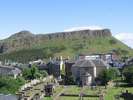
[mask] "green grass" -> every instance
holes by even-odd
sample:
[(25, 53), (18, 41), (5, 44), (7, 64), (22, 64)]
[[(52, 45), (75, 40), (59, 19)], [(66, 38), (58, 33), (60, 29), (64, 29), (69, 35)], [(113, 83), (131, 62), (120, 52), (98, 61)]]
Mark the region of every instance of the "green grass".
[(68, 86), (65, 91), (64, 93), (69, 94), (79, 94), (81, 90), (81, 88), (76, 86)]
[[(79, 97), (60, 97), (60, 100), (79, 100)], [(92, 98), (84, 97), (83, 96), (83, 100), (99, 100), (99, 98), (95, 98), (91, 97)]]
[[(115, 100), (115, 97), (113, 96), (118, 95), (122, 92), (121, 91), (125, 92), (127, 90), (131, 93), (133, 93), (133, 87), (108, 87), (106, 90), (104, 87), (98, 86), (96, 90), (92, 90), (88, 87), (85, 87), (83, 90), (84, 93), (87, 94), (92, 94), (92, 95), (100, 93), (99, 92), (99, 87), (102, 91), (106, 91), (105, 98), (104, 96), (105, 100)], [(65, 89), (67, 90), (63, 93), (74, 94), (79, 94), (81, 89), (80, 87), (74, 86), (69, 86)], [(61, 96), (60, 95), (59, 100), (77, 100), (80, 98), (78, 97), (71, 97)], [(85, 97), (82, 99), (87, 100), (99, 100), (99, 98), (97, 97)], [(55, 91), (59, 93), (63, 90), (61, 89), (64, 89), (62, 86), (55, 89)], [(45, 99), (43, 100), (53, 100), (49, 98), (50, 97), (45, 97)], [(122, 98), (119, 100), (124, 100)]]
[[(122, 92), (121, 91), (125, 92), (127, 90), (131, 93), (133, 93), (133, 87), (123, 87), (125, 88), (120, 87), (116, 88), (117, 87), (111, 87), (113, 88), (108, 88), (107, 90), (107, 94), (105, 96), (105, 100), (114, 100), (114, 96), (117, 95), (118, 95)], [(122, 97), (121, 100), (123, 100)]]
[(60, 97), (60, 100), (78, 100), (80, 98), (76, 97)]
[(44, 97), (44, 99), (42, 100), (53, 100), (52, 97)]

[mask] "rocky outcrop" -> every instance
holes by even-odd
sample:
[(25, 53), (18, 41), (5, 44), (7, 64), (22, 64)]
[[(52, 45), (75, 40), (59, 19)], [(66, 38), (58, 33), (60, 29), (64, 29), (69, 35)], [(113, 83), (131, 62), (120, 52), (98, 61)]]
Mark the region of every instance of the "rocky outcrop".
[(28, 31), (22, 31), (15, 34), (4, 40), (0, 41), (0, 53), (8, 52), (21, 49), (30, 48), (34, 46), (34, 44), (40, 44), (44, 42), (44, 41), (46, 42), (47, 40), (58, 39), (63, 39), (78, 38), (82, 38), (86, 37), (90, 38), (94, 37), (92, 38), (99, 37), (110, 37), (111, 35), (111, 33), (109, 29), (103, 29), (101, 30), (82, 30), (78, 31), (66, 32), (61, 32), (53, 33), (45, 34), (35, 35)]
[(33, 35), (30, 31), (21, 31), (17, 33), (16, 33), (9, 37), (9, 39), (18, 38), (25, 38), (34, 37), (34, 33)]
[(44, 38), (48, 39), (59, 38), (69, 38), (80, 37), (78, 36), (83, 37), (102, 37), (111, 36), (111, 33), (109, 29), (104, 29), (102, 30), (82, 30), (78, 31), (66, 32), (62, 32), (54, 33), (46, 34), (45, 33)]

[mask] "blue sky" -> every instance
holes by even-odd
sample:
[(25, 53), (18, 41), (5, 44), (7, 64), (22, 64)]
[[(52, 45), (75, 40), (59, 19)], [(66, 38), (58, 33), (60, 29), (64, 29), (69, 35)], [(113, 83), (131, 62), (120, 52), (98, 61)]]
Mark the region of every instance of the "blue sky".
[(28, 30), (34, 33), (45, 33), (63, 31), (66, 29), (74, 27), (79, 27), (90, 26), (92, 25), (105, 27), (111, 29), (111, 30), (113, 34), (120, 33), (133, 33), (133, 0), (0, 0), (0, 39), (10, 36), (12, 34), (22, 30)]

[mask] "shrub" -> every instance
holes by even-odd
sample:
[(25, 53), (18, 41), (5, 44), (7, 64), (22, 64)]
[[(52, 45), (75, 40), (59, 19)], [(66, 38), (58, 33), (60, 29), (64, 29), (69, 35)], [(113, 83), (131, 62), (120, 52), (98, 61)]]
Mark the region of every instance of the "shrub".
[(14, 77), (8, 77), (10, 76), (6, 77), (6, 76), (3, 77), (4, 76), (0, 77), (0, 93), (7, 94), (12, 93), (10, 94), (15, 94), (19, 89), (21, 86), (25, 84), (25, 80), (21, 77), (19, 77), (16, 79), (12, 78)]
[(110, 39), (109, 41), (110, 45), (111, 43), (112, 45), (117, 43), (118, 42), (114, 39)]
[(123, 72), (124, 78), (125, 76), (125, 81), (129, 83), (133, 84), (133, 66), (129, 66), (129, 67), (124, 68)]
[(35, 65), (34, 65), (30, 68), (26, 68), (24, 69), (22, 74), (24, 78), (28, 80), (35, 79), (41, 77), (41, 73), (39, 73), (39, 71)]
[(114, 80), (116, 77), (117, 79), (117, 77), (119, 74), (119, 70), (115, 68), (108, 68), (110, 69), (106, 69), (101, 72), (98, 77), (102, 83), (103, 85), (107, 85), (107, 84), (110, 80)]
[(79, 51), (77, 50), (83, 49), (84, 45), (81, 43), (76, 43), (78, 44), (74, 44), (73, 43), (72, 48), (74, 51)]

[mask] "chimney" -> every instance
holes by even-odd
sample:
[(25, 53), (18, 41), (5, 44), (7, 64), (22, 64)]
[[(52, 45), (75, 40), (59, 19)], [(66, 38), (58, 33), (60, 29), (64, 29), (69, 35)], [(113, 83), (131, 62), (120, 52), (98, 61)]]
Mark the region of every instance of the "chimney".
[(50, 62), (52, 60), (51, 56), (50, 58)]
[(62, 61), (63, 60), (61, 55), (60, 57), (60, 61)]

